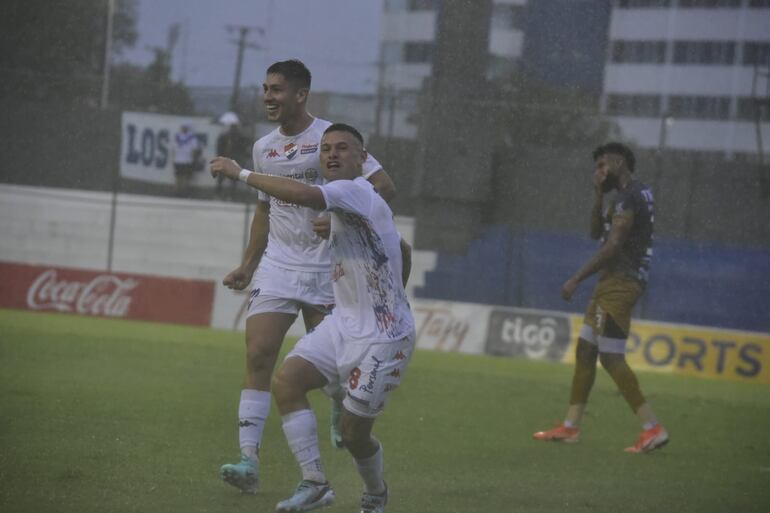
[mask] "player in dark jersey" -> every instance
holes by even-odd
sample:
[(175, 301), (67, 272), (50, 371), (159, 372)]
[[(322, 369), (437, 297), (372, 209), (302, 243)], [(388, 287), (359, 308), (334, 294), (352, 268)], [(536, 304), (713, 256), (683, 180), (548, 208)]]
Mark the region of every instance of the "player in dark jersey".
[[(550, 430), (538, 432), (533, 435), (536, 440), (574, 442), (579, 440), (581, 419), (595, 378), (597, 358), (613, 379), (627, 402), (640, 419), (643, 431), (637, 442), (625, 451), (636, 453), (649, 452), (668, 443), (668, 434), (656, 418), (640, 389), (636, 376), (626, 362), (625, 353), (632, 309), (645, 289), (652, 252), (654, 213), (654, 202), (651, 190), (632, 176), (635, 166), (635, 158), (632, 151), (623, 144), (611, 142), (597, 148), (592, 154), (597, 166), (594, 176), (595, 200), (591, 216), (591, 237), (602, 241), (600, 248), (590, 260), (564, 284), (560, 295), (568, 302), (581, 282), (596, 273), (601, 273), (587, 310), (577, 344), (575, 369), (573, 377), (569, 407), (564, 423)], [(613, 190), (617, 192), (604, 211), (604, 195)]]

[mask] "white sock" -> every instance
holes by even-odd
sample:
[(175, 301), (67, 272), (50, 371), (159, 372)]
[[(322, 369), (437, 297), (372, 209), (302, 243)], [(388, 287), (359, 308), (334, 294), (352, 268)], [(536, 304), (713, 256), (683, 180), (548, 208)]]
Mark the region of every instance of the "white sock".
[(271, 400), (269, 392), (252, 389), (242, 389), (241, 394), (238, 416), (239, 416), (239, 442), (241, 453), (252, 459), (256, 460), (258, 455), (258, 449), (260, 445), (265, 422), (269, 413)]
[(644, 430), (650, 429), (656, 426), (658, 423), (657, 419), (649, 403), (645, 403), (639, 407), (636, 413)]
[(282, 417), (283, 423), (283, 430), (289, 446), (301, 468), (303, 479), (321, 483), (327, 482), (320, 456), (320, 452), (317, 433), (317, 422), (314, 413), (309, 408), (290, 413)]
[(369, 458), (359, 460), (354, 458), (359, 474), (362, 478), (366, 488), (366, 492), (375, 495), (382, 495), (385, 491), (385, 485), (383, 477), (384, 471), (383, 449), (380, 443), (377, 452)]
[(579, 426), (582, 420), (586, 406), (585, 402), (584, 403), (569, 405), (567, 413), (565, 419), (563, 423), (565, 427), (573, 428)]

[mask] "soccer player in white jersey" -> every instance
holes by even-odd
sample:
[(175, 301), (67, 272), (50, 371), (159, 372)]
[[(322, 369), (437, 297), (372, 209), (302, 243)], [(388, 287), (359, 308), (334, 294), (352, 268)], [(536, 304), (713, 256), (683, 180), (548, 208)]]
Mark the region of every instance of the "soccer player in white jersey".
[(320, 456), (316, 419), (307, 398), (308, 391), (336, 384), (343, 386), (346, 393), (341, 425), (344, 445), (353, 457), (365, 488), (361, 503), (361, 513), (383, 513), (389, 494), (383, 476), (383, 448), (371, 433), (375, 418), (382, 413), (388, 396), (400, 383), (412, 354), (416, 337), (414, 321), (404, 290), (406, 278), (402, 273), (405, 263), (392, 211), (361, 173), (366, 156), (361, 135), (349, 125), (335, 124), (327, 128), (320, 145), (320, 158), (326, 184), (313, 186), (288, 179), (241, 170), (236, 162), (223, 158), (213, 159), (211, 167), (212, 174), (236, 177), (272, 196), (291, 203), (329, 211), (331, 216), (332, 273), (335, 307), (313, 331), (304, 336), (287, 356), (273, 380), (273, 391), (283, 422), (283, 430), (302, 472), (302, 480), (291, 497), (278, 503), (276, 512), (307, 511), (331, 504), (334, 494), (326, 477)]
[[(264, 425), (270, 409), (270, 386), (272, 373), (286, 332), (301, 310), (306, 329), (310, 331), (318, 324), (334, 302), (331, 282), (329, 245), (313, 230), (324, 231), (324, 222), (318, 219), (319, 211), (260, 192), (250, 232), (250, 239), (241, 264), (224, 278), (223, 283), (231, 289), (241, 290), (252, 284), (246, 324), (246, 374), (238, 411), (241, 458), (239, 463), (223, 465), (220, 471), (222, 479), (246, 493), (255, 493), (258, 485), (258, 459)], [(286, 177), (309, 185), (321, 184), (323, 180), (319, 159), (319, 146), (323, 132), (331, 123), (314, 117), (307, 112), (306, 106), (311, 80), (311, 74), (301, 61), (290, 60), (275, 63), (268, 68), (263, 86), (263, 100), (269, 120), (280, 124), (278, 128), (255, 143), (253, 149), (254, 167), (257, 172)], [(387, 201), (394, 196), (395, 189), (390, 178), (374, 158), (368, 157), (361, 170)], [(341, 447), (341, 436), (337, 428), (341, 406), (339, 396), (332, 409), (332, 437), (335, 444)]]

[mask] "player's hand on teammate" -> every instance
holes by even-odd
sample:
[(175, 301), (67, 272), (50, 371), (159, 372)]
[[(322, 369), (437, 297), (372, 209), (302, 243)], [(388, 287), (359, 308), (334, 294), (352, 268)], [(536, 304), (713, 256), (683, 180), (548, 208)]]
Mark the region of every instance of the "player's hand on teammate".
[(210, 161), (210, 172), (212, 176), (216, 178), (219, 175), (223, 175), (231, 179), (236, 180), (238, 179), (241, 168), (239, 164), (233, 160), (225, 157), (218, 156)]
[(322, 215), (317, 218), (313, 221), (313, 231), (320, 237), (324, 239), (328, 239), (330, 235), (330, 216), (326, 215)]
[(579, 284), (579, 282), (575, 278), (571, 278), (566, 281), (562, 287), (561, 293), (561, 297), (566, 301), (570, 301)]
[(251, 275), (245, 271), (240, 267), (239, 267), (227, 274), (223, 280), (223, 284), (229, 288), (235, 290), (242, 290), (248, 286), (251, 281)]

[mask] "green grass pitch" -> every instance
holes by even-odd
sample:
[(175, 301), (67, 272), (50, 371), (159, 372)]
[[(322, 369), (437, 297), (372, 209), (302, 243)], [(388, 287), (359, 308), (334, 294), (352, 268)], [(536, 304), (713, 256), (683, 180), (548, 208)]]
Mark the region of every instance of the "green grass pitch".
[[(374, 429), (385, 447), (386, 475), (392, 493), (388, 513), (565, 512), (770, 512), (770, 387), (652, 374), (639, 374), (643, 389), (672, 436), (668, 447), (649, 455), (629, 455), (621, 450), (638, 436), (638, 423), (604, 373), (599, 372), (579, 445), (548, 444), (532, 441), (531, 433), (559, 421), (564, 411), (571, 375), (569, 366), (512, 359), (417, 351), (403, 383)], [(244, 366), (242, 334), (207, 329), (0, 310), (0, 511), (5, 513), (236, 512), (268, 512), (292, 491), (300, 477), (282, 434), (279, 417), (274, 409), (265, 431), (260, 494), (244, 497), (218, 480), (218, 467), (237, 456), (237, 404)], [(313, 396), (328, 476), (337, 493), (337, 502), (326, 511), (356, 511), (361, 485), (347, 452), (332, 450), (328, 441), (328, 401), (318, 393)]]

